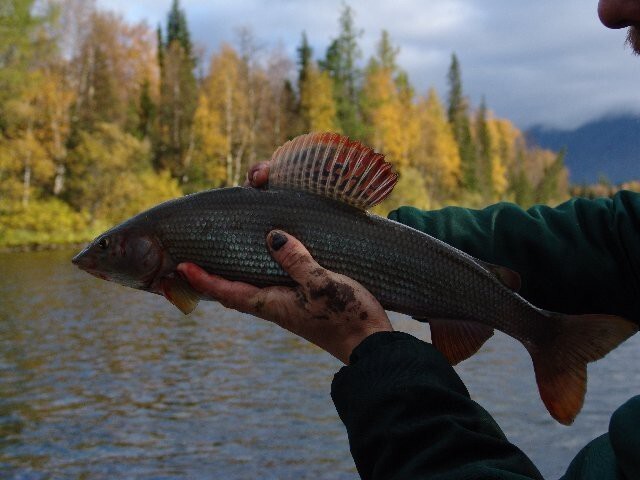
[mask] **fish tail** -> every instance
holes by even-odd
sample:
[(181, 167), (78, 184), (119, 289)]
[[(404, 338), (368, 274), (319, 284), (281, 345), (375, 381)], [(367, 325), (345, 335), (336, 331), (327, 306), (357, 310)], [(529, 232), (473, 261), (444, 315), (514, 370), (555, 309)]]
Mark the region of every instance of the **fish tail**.
[(533, 361), (535, 375), (541, 398), (553, 418), (565, 425), (571, 424), (582, 407), (586, 390), (587, 372), (587, 363), (600, 359), (638, 330), (638, 325), (622, 317), (611, 315), (567, 315), (544, 312), (550, 318), (549, 329), (554, 334), (547, 336), (549, 340), (527, 346)]

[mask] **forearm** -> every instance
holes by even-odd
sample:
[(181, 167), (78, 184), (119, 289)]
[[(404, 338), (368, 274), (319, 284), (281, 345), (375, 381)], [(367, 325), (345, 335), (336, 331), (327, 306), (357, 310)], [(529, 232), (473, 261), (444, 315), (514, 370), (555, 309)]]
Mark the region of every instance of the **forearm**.
[(640, 195), (630, 192), (621, 192), (612, 199), (573, 199), (557, 207), (536, 206), (524, 211), (515, 204), (501, 203), (479, 210), (451, 207), (436, 211), (422, 211), (409, 207), (403, 207), (391, 213), (390, 218), (430, 234), (482, 260), (511, 268), (522, 276), (521, 294), (537, 306), (550, 310), (573, 314), (588, 313), (601, 313), (616, 314), (640, 323), (640, 303), (635, 300), (640, 297)]
[(372, 335), (353, 351), (350, 365), (344, 368), (335, 376), (332, 386), (332, 396), (338, 412), (348, 431), (351, 451), (362, 479), (399, 479), (436, 478), (440, 479), (479, 478), (514, 479), (541, 478), (536, 468), (520, 450), (508, 441), (490, 415), (470, 398), (465, 386), (441, 354), (430, 345), (406, 334), (397, 332)]

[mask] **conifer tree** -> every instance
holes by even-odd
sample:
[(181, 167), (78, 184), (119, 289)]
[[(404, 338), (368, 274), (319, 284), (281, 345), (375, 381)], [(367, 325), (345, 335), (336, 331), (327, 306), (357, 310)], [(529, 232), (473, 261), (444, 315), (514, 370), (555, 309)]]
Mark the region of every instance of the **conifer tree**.
[(358, 39), (363, 32), (356, 29), (354, 22), (354, 11), (345, 3), (339, 19), (339, 35), (330, 45), (327, 50), (325, 59), (320, 65), (322, 69), (328, 72), (333, 82), (333, 89), (337, 112), (338, 123), (341, 131), (345, 134), (354, 138), (362, 138), (364, 134), (364, 127), (361, 116), (358, 99), (359, 83), (361, 73), (356, 63), (361, 56), (361, 51), (358, 45)]
[(464, 96), (463, 92), (460, 66), (456, 55), (452, 54), (451, 62), (447, 77), (449, 86), (448, 109), (448, 118), (453, 130), (454, 136), (458, 145), (461, 160), (463, 185), (468, 191), (477, 191), (478, 187), (478, 181), (476, 173), (476, 159), (475, 148), (471, 132), (469, 117), (469, 108), (467, 100)]
[(490, 199), (493, 191), (492, 178), (492, 161), (493, 151), (492, 144), (493, 140), (491, 136), (486, 102), (483, 96), (480, 106), (476, 112), (475, 127), (477, 143), (476, 172), (475, 172), (478, 188), (485, 198)]
[(159, 129), (156, 150), (156, 166), (161, 169), (168, 169), (174, 177), (187, 181), (185, 174), (191, 160), (194, 139), (193, 134), (193, 122), (197, 101), (197, 86), (194, 72), (196, 61), (194, 56), (185, 14), (179, 4), (179, 0), (174, 0), (168, 16), (166, 38), (159, 31), (158, 57), (161, 62), (160, 102), (158, 120)]
[[(302, 127), (304, 131), (311, 131), (311, 126), (309, 120), (309, 113), (308, 108), (310, 104), (310, 100), (309, 96), (313, 95), (313, 91), (307, 91), (309, 87), (309, 76), (311, 68), (313, 67), (312, 62), (313, 51), (308, 42), (306, 32), (303, 32), (301, 43), (297, 50), (298, 57), (297, 61), (298, 67), (298, 84), (297, 84), (299, 96), (299, 111), (302, 122)], [(303, 98), (305, 99), (303, 103)]]

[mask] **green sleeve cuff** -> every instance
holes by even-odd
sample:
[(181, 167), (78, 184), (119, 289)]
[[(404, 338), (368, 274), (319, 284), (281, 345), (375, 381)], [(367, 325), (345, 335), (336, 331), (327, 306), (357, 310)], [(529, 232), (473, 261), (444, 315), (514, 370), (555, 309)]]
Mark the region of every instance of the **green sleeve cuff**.
[(498, 479), (521, 480), (541, 477), (534, 465), (519, 449), (509, 442), (488, 412), (470, 398), (466, 388), (454, 370), (434, 347), (407, 334), (398, 332), (382, 332), (369, 336), (352, 352), (350, 365), (343, 367), (334, 377), (331, 394), (338, 412), (347, 429), (352, 454), (361, 479), (376, 479), (413, 480), (417, 478), (437, 478), (441, 480), (474, 479)]

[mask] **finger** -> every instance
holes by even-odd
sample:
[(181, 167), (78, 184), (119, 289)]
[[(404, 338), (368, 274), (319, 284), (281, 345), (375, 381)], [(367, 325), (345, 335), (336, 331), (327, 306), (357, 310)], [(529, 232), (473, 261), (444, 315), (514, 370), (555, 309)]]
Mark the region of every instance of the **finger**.
[(264, 161), (259, 163), (252, 166), (249, 170), (247, 174), (247, 181), (245, 182), (245, 186), (251, 186), (255, 188), (259, 188), (264, 186), (267, 184), (268, 180), (270, 165), (268, 161)]
[(293, 280), (302, 285), (306, 285), (311, 276), (312, 280), (319, 276), (323, 275), (325, 271), (313, 258), (304, 245), (294, 237), (280, 230), (272, 230), (267, 237), (267, 242), (272, 256), (292, 278)]
[(209, 295), (226, 307), (246, 312), (252, 311), (253, 306), (250, 300), (260, 289), (256, 287), (242, 282), (230, 281), (216, 275), (210, 274), (195, 264), (189, 263), (182, 263), (177, 266), (177, 270), (183, 275), (194, 289), (201, 293)]

